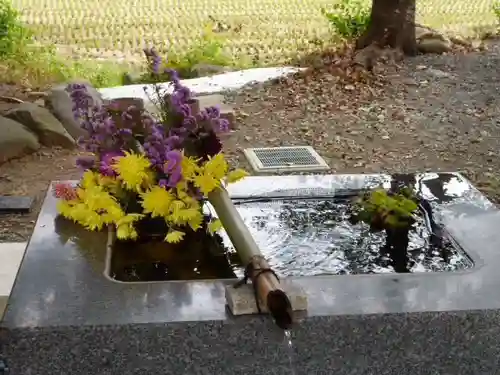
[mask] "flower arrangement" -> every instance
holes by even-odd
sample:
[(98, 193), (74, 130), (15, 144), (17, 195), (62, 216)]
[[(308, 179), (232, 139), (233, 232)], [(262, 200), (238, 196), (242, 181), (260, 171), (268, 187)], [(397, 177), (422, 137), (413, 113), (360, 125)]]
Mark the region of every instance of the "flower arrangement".
[(84, 171), (83, 177), (76, 186), (60, 183), (54, 185), (54, 193), (58, 200), (58, 213), (92, 231), (100, 230), (107, 226), (115, 226), (117, 239), (134, 240), (138, 238), (137, 223), (147, 218), (163, 220), (166, 225), (165, 241), (172, 243), (180, 242), (189, 231), (206, 230), (213, 233), (222, 227), (219, 221), (205, 216), (202, 209), (204, 200), (214, 191), (247, 175), (245, 171), (238, 169), (231, 171), (222, 151), (222, 145), (216, 133), (227, 131), (227, 121), (220, 118), (220, 111), (215, 107), (195, 112), (192, 108), (193, 101), (190, 90), (181, 84), (176, 72), (172, 70), (161, 70), (161, 60), (153, 49), (146, 52), (149, 60), (152, 74), (169, 75), (173, 90), (171, 95), (163, 95), (159, 85), (154, 85), (154, 102), (159, 107), (160, 116), (155, 116), (133, 106), (122, 112), (110, 105), (90, 106), (90, 96), (83, 85), (69, 85), (67, 89), (73, 101), (73, 113), (87, 134), (78, 140), (79, 146), (88, 154), (76, 161)]

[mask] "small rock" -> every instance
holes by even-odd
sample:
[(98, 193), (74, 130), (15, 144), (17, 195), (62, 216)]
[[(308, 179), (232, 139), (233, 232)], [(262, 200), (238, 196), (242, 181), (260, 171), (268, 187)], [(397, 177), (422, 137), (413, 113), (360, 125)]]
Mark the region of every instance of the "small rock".
[(46, 98), (48, 95), (48, 93), (46, 92), (37, 92), (31, 91), (27, 93), (27, 95), (28, 97), (33, 100), (34, 99)]
[(59, 85), (52, 88), (47, 97), (46, 102), (46, 106), (62, 124), (68, 133), (75, 139), (76, 139), (85, 134), (84, 130), (80, 126), (80, 124), (76, 121), (72, 110), (73, 104), (69, 94), (66, 90), (68, 84), (75, 83), (84, 84), (91, 98), (91, 106), (103, 104), (102, 96), (94, 87), (87, 82), (83, 81), (72, 81), (67, 84)]
[(417, 65), (416, 68), (416, 70), (420, 70), (419, 71), (427, 69), (427, 66), (423, 65)]
[(411, 78), (404, 78), (401, 80), (401, 84), (402, 83), (409, 86), (418, 86), (418, 82), (415, 79)]
[(48, 110), (33, 103), (23, 103), (8, 112), (5, 116), (24, 125), (39, 137), (39, 139), (42, 144), (49, 147), (60, 146), (67, 148), (75, 148), (75, 141), (56, 117)]
[(452, 75), (448, 73), (441, 70), (430, 68), (432, 69), (428, 69), (427, 72), (433, 75), (438, 78), (452, 77), (450, 76)]
[(352, 85), (346, 85), (344, 88), (349, 91), (351, 91), (355, 90), (355, 87)]
[(14, 158), (18, 158), (37, 151), (40, 147), (37, 137), (27, 128), (23, 125), (15, 121), (5, 117), (0, 117), (0, 164)]

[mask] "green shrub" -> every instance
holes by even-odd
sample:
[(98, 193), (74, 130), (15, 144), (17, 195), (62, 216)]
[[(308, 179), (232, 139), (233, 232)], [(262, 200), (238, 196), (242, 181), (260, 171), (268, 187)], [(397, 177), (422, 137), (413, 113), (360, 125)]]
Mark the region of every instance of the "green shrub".
[(108, 87), (120, 85), (122, 73), (126, 69), (122, 69), (112, 62), (107, 63), (103, 63), (87, 60), (80, 60), (76, 61), (58, 54), (55, 48), (50, 46), (36, 47), (27, 45), (22, 48), (0, 60), (0, 83), (16, 84), (21, 86), (42, 87), (57, 83), (65, 82), (74, 79), (84, 79), (89, 81), (96, 87)]
[(359, 37), (366, 29), (370, 20), (370, 8), (364, 0), (339, 0), (333, 7), (331, 10), (321, 9), (322, 13), (326, 18), (336, 34), (342, 38), (347, 39), (351, 39)]
[(0, 82), (25, 86), (42, 86), (77, 78), (87, 79), (97, 87), (120, 85), (121, 75), (114, 64), (97, 63), (88, 61), (74, 61), (57, 54), (56, 49), (50, 46), (37, 46), (33, 44), (31, 31), (21, 23), (19, 12), (13, 8), (9, 0), (0, 0)]
[(18, 50), (23, 48), (27, 44), (31, 37), (30, 31), (25, 27), (24, 27), (20, 21), (19, 13), (12, 6), (9, 0), (0, 0), (0, 57), (4, 58), (11, 55), (15, 54)]
[(499, 24), (500, 24), (500, 0), (499, 0), (495, 2), (493, 6), (493, 11), (496, 17)]
[(200, 39), (192, 45), (186, 53), (168, 53), (168, 58), (166, 64), (168, 68), (175, 69), (181, 78), (192, 78), (196, 77), (196, 72), (194, 68), (199, 64), (206, 64), (218, 66), (229, 66), (234, 64), (233, 58), (224, 51), (225, 41), (223, 35), (217, 35), (210, 31), (205, 31)]
[[(145, 72), (137, 74), (129, 73), (124, 74), (122, 82), (123, 85), (136, 84), (149, 84), (170, 81), (170, 75), (164, 69), (174, 69), (180, 78), (186, 79), (198, 77), (199, 73), (197, 67), (202, 65), (244, 68), (255, 65), (243, 59), (237, 60), (225, 51), (225, 45), (227, 38), (224, 33), (216, 33), (212, 31), (210, 27), (207, 27), (201, 37), (185, 51), (179, 52), (170, 50), (165, 52), (157, 50), (154, 48), (144, 50), (146, 57), (147, 63)], [(160, 55), (165, 54), (165, 59)]]

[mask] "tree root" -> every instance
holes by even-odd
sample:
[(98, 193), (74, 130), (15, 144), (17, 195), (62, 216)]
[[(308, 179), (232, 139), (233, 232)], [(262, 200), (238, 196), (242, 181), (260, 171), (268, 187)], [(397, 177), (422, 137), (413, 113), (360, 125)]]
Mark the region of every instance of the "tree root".
[(20, 99), (13, 97), (4, 96), (0, 96), (0, 100), (10, 103), (13, 103), (20, 104), (24, 103), (24, 101)]

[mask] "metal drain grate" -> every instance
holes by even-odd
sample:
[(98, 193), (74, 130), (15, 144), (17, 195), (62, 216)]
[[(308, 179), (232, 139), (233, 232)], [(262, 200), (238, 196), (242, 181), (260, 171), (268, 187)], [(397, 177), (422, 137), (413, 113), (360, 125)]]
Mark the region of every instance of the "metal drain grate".
[(294, 146), (292, 147), (260, 148), (253, 148), (245, 149), (244, 152), (247, 159), (256, 173), (294, 172), (305, 172), (330, 170), (330, 168), (321, 156), (310, 146)]

